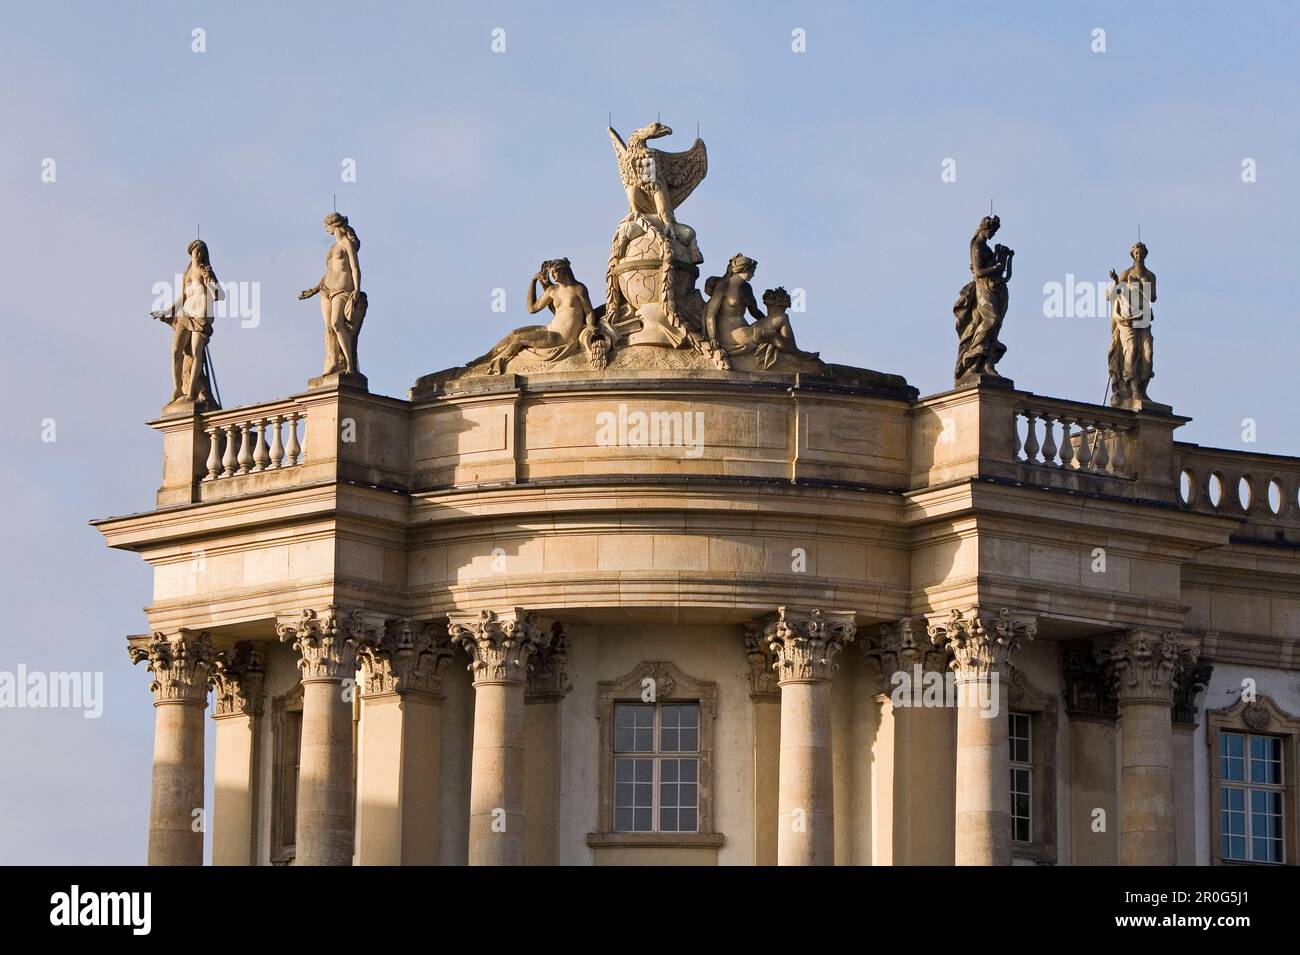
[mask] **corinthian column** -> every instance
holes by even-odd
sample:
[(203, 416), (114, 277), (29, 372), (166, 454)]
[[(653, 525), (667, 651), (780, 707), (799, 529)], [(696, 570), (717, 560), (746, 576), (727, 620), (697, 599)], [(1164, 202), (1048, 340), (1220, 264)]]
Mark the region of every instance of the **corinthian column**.
[(361, 773), (359, 781), (358, 858), (361, 865), (437, 865), (439, 860), (442, 679), (438, 676), (442, 663), (453, 653), (443, 625), (413, 626), (410, 620), (402, 620), (389, 627), (381, 642), (361, 649), (362, 672)]
[(837, 666), (832, 660), (856, 633), (853, 612), (795, 611), (780, 606), (775, 619), (766, 626), (764, 635), (773, 656), (781, 698), (777, 855), (777, 865), (834, 865), (833, 772), (830, 702), (830, 681)]
[(525, 690), (530, 657), (550, 643), (551, 635), (538, 626), (529, 612), (516, 608), (500, 614), (486, 609), (474, 617), (453, 615), (449, 627), (450, 638), (470, 655), (475, 695), (468, 862), (472, 865), (521, 865), (525, 858), (524, 805), (525, 746), (524, 725)]
[(1120, 862), (1125, 865), (1175, 865), (1176, 859), (1174, 819), (1173, 752), (1171, 712), (1175, 700), (1176, 676), (1180, 666), (1180, 644), (1172, 634), (1133, 628), (1111, 646), (1110, 661), (1121, 720), (1121, 807)]
[(879, 637), (863, 643), (869, 669), (876, 676), (875, 700), (881, 709), (874, 758), (873, 825), (877, 834), (873, 865), (952, 865), (953, 856), (954, 777), (951, 714), (941, 697), (948, 662), (946, 651), (930, 642), (922, 626), (907, 618), (880, 628)]
[(214, 651), (209, 636), (183, 630), (171, 637), (155, 632), (150, 640), (128, 648), (133, 663), (145, 662), (153, 678), (149, 689), (154, 693), (155, 717), (155, 739), (152, 773), (148, 859), (149, 865), (201, 865), (203, 859), (204, 735), (203, 712), (211, 682)]
[(994, 618), (973, 607), (965, 613), (955, 608), (947, 620), (928, 628), (933, 644), (946, 648), (953, 658), (950, 666), (956, 677), (957, 717), (955, 829), (955, 863), (959, 865), (1009, 865), (1011, 861), (1011, 818), (1009, 724), (1005, 704), (1012, 659), (1021, 642), (1036, 636), (1036, 622), (1013, 620), (1009, 609), (1003, 608)]
[(336, 606), (319, 613), (307, 609), (296, 621), (276, 627), (282, 642), (290, 643), (298, 654), (303, 686), (303, 706), (295, 845), (295, 865), (351, 865), (354, 848), (353, 779), (351, 683), (345, 693), (344, 681), (352, 681), (358, 666), (358, 650), (369, 641), (358, 610), (348, 614)]
[(263, 710), (264, 651), (246, 642), (218, 653), (214, 668), (215, 781), (214, 790), (212, 860), (214, 865), (255, 865), (258, 814), (259, 726)]

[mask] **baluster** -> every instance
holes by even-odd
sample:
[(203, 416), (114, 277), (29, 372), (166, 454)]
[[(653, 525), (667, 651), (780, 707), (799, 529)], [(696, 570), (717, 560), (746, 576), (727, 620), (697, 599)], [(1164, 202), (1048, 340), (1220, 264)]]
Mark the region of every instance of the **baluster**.
[(1020, 412), (1013, 412), (1013, 425), (1012, 429), (1013, 435), (1013, 460), (1019, 461), (1022, 447), (1019, 432), (1019, 426)]
[(1094, 470), (1105, 472), (1109, 471), (1109, 454), (1107, 446), (1110, 428), (1098, 422), (1095, 432), (1097, 436), (1096, 445), (1093, 455), (1092, 466)]
[(232, 423), (226, 427), (227, 433), (222, 461), (223, 469), (220, 476), (226, 478), (233, 476), (235, 472), (236, 457), (235, 432), (236, 425)]
[(1116, 425), (1113, 431), (1115, 437), (1114, 444), (1114, 451), (1112, 459), (1113, 472), (1124, 476), (1127, 472), (1127, 462), (1125, 450), (1125, 437), (1128, 427), (1124, 425)]
[(1040, 446), (1037, 434), (1037, 416), (1035, 412), (1026, 410), (1027, 430), (1024, 448), (1025, 452), (1025, 459), (1027, 463), (1037, 463)]
[(297, 434), (297, 426), (301, 415), (297, 412), (291, 412), (287, 417), (287, 445), (284, 466), (289, 467), (296, 465), (301, 448)]
[(202, 480), (209, 481), (218, 478), (220, 462), (218, 428), (213, 427), (205, 429), (210, 443), (209, 453), (206, 462), (207, 475)]
[(1071, 437), (1071, 429), (1074, 423), (1072, 419), (1062, 416), (1061, 420), (1062, 426), (1062, 437), (1059, 452), (1062, 469), (1071, 469), (1074, 453)]
[(258, 419), (253, 426), (256, 432), (255, 443), (253, 450), (254, 472), (259, 472), (265, 469), (269, 461), (269, 457), (265, 441), (266, 418)]
[(1055, 466), (1058, 451), (1054, 434), (1054, 426), (1056, 419), (1054, 415), (1044, 414), (1044, 421), (1045, 435), (1042, 450), (1044, 465)]
[(1077, 450), (1077, 469), (1085, 471), (1090, 469), (1092, 456), (1090, 429), (1090, 425), (1088, 421), (1080, 419), (1078, 423), (1080, 428), (1079, 442)]
[(249, 473), (252, 457), (249, 442), (249, 433), (252, 423), (244, 422), (239, 425), (241, 440), (237, 459), (239, 466), (235, 473), (240, 476)]
[(270, 419), (271, 429), (271, 440), (269, 452), (270, 462), (267, 466), (267, 470), (279, 469), (285, 453), (281, 437), (281, 424), (284, 416), (276, 415)]

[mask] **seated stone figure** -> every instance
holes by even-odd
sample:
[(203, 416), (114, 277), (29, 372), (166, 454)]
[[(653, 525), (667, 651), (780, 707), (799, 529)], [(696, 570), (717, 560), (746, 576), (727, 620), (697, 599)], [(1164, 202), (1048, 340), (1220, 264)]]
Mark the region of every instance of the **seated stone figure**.
[(748, 344), (748, 325), (745, 318), (747, 312), (757, 319), (763, 319), (765, 315), (759, 310), (751, 284), (758, 262), (739, 253), (730, 258), (724, 276), (708, 278), (704, 288), (709, 298), (705, 309), (704, 322), (706, 338), (715, 343), (725, 352), (732, 353), (733, 349)]
[[(594, 365), (602, 368), (609, 343), (599, 326), (586, 287), (575, 279), (568, 258), (545, 261), (530, 281), (526, 302), (530, 315), (548, 307), (555, 316), (548, 325), (526, 326), (513, 331), (502, 339), (485, 355), (473, 361), (471, 365), (487, 362), (489, 374), (501, 374), (510, 360), (526, 348), (544, 361), (556, 361), (585, 347)], [(540, 281), (543, 292), (538, 297), (537, 286)]]
[(734, 345), (728, 349), (728, 354), (735, 355), (753, 353), (756, 367), (768, 370), (775, 365), (781, 353), (807, 361), (819, 361), (819, 353), (801, 351), (796, 344), (788, 313), (791, 303), (791, 297), (783, 287), (764, 291), (763, 303), (768, 313), (752, 325), (737, 329), (733, 335)]

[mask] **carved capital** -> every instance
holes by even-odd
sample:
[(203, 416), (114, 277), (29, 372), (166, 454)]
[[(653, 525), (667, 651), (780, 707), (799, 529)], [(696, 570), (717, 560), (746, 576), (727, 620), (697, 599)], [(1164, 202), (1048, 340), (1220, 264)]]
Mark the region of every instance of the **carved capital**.
[(441, 699), (442, 694), (440, 671), (443, 662), (455, 653), (445, 627), (440, 623), (414, 624), (408, 617), (390, 622), (380, 639), (361, 646), (358, 650), (362, 671), (363, 697), (411, 693), (422, 694)]
[(281, 642), (289, 643), (300, 656), (298, 664), (304, 683), (315, 681), (341, 681), (354, 675), (359, 664), (359, 650), (376, 639), (373, 631), (366, 626), (362, 611), (331, 606), (320, 612), (312, 609), (304, 610), (298, 618), (290, 622), (279, 624), (276, 629)]
[(759, 622), (749, 622), (744, 625), (744, 640), (746, 655), (750, 670), (749, 681), (751, 699), (773, 698), (779, 700), (780, 690), (776, 671), (777, 657), (770, 649), (771, 640), (766, 636), (763, 624)]
[(526, 702), (533, 703), (559, 702), (573, 688), (568, 682), (567, 666), (568, 652), (568, 640), (562, 624), (557, 622), (552, 625), (549, 644), (538, 647), (531, 661), (527, 676)]
[(1111, 678), (1104, 660), (1090, 639), (1070, 640), (1062, 645), (1062, 670), (1065, 709), (1071, 719), (1111, 720), (1117, 716), (1117, 706)]
[(982, 612), (977, 606), (964, 611), (954, 608), (946, 620), (929, 626), (927, 632), (933, 644), (947, 649), (952, 655), (950, 667), (957, 675), (958, 681), (995, 679), (1007, 681), (1014, 656), (1022, 642), (1031, 641), (1037, 634), (1037, 623), (1034, 619), (1014, 618), (1009, 608), (1003, 608), (993, 615)]
[(211, 683), (216, 653), (208, 633), (197, 633), (181, 629), (172, 638), (156, 631), (146, 644), (128, 647), (133, 664), (146, 663), (146, 669), (153, 677), (149, 687), (155, 698), (155, 704), (174, 702), (205, 703)]
[(770, 651), (775, 657), (775, 669), (779, 684), (830, 680), (838, 666), (833, 659), (856, 635), (853, 612), (819, 610), (799, 611), (779, 606), (776, 616), (763, 630)]
[(1213, 660), (1200, 655), (1200, 641), (1190, 641), (1182, 644), (1180, 650), (1179, 668), (1175, 676), (1175, 691), (1172, 715), (1173, 722), (1196, 725), (1197, 720), (1197, 697), (1203, 692), (1210, 681), (1213, 670)]
[(449, 629), (451, 641), (464, 649), (472, 657), (468, 667), (476, 684), (502, 682), (525, 682), (530, 661), (539, 649), (549, 644), (552, 634), (538, 625), (533, 615), (526, 610), (516, 608), (500, 614), (486, 609), (475, 616), (452, 615)]
[(1109, 661), (1113, 684), (1120, 704), (1147, 702), (1173, 706), (1177, 674), (1187, 652), (1173, 633), (1136, 629), (1131, 629), (1116, 640), (1110, 648)]
[(238, 715), (259, 716), (263, 713), (263, 688), (265, 672), (265, 652), (250, 642), (241, 642), (234, 647), (219, 651), (215, 659), (213, 679), (215, 707), (214, 718)]
[(877, 636), (862, 643), (869, 670), (876, 680), (876, 694), (888, 693), (895, 674), (906, 673), (911, 677), (919, 666), (922, 672), (946, 672), (948, 661), (946, 648), (934, 644), (918, 632), (922, 629), (909, 617), (893, 623), (881, 625)]

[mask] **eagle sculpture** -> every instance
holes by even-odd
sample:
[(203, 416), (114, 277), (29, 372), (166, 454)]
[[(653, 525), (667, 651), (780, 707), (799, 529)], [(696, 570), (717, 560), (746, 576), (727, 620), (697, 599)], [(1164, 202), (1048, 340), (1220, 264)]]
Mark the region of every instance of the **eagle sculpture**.
[(692, 192), (707, 174), (707, 156), (704, 142), (698, 138), (690, 149), (682, 152), (667, 152), (647, 147), (646, 141), (672, 135), (672, 128), (657, 122), (633, 131), (626, 144), (612, 126), (608, 130), (617, 156), (621, 181), (626, 191), (631, 214), (657, 215), (671, 233), (676, 231), (674, 211)]

